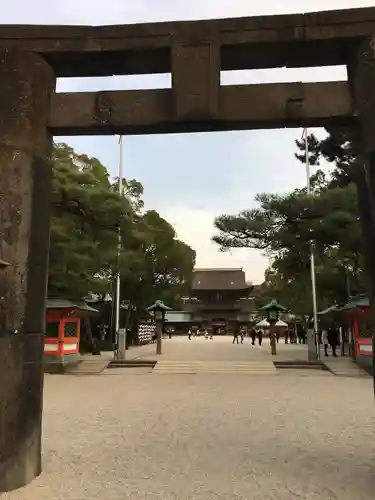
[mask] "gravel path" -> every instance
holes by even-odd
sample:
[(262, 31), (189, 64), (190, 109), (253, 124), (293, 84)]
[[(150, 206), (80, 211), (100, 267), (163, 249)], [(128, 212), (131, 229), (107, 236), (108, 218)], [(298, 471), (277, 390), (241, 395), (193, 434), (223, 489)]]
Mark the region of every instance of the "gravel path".
[(317, 377), (275, 376), (167, 375), (139, 374), (122, 369), (95, 376), (47, 376), (45, 386), (44, 432), (44, 473), (28, 487), (2, 496), (0, 500), (124, 500), (128, 499), (267, 500), (320, 499), (373, 500), (375, 488), (374, 434), (374, 405), (371, 379), (346, 379), (330, 375)]

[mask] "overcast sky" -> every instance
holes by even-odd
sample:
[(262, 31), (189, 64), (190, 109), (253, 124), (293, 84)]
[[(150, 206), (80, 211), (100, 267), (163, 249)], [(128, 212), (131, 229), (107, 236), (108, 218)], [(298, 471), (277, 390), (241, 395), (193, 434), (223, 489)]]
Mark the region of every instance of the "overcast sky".
[[(157, 210), (175, 226), (179, 237), (196, 249), (198, 267), (244, 267), (248, 279), (259, 283), (269, 262), (257, 251), (243, 250), (223, 255), (210, 241), (213, 231), (213, 218), (222, 213), (233, 213), (253, 207), (255, 194), (263, 191), (284, 192), (303, 185), (305, 181), (304, 167), (294, 159), (294, 140), (302, 135), (300, 130), (276, 130), (176, 135), (127, 137), (124, 142), (124, 155), (125, 177), (138, 179), (144, 185), (146, 206)], [(374, 6), (374, 0), (263, 0), (259, 2), (246, 0), (13, 0), (2, 7), (0, 22), (10, 24), (91, 24), (95, 25), (246, 16), (265, 14), (277, 14)], [(222, 84), (275, 82), (282, 81), (323, 81), (346, 79), (344, 67), (293, 70), (276, 70), (226, 73), (222, 75)], [(58, 91), (70, 91), (170, 87), (170, 78), (164, 75), (150, 76), (59, 80)], [(118, 166), (118, 139), (113, 137), (58, 138), (69, 143), (77, 150), (99, 158), (115, 176)]]

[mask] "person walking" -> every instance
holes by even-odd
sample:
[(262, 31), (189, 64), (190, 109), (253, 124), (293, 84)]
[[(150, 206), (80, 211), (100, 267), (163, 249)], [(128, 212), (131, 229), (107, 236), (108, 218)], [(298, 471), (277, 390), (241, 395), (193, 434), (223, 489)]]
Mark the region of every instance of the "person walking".
[(233, 344), (237, 343), (238, 345), (239, 343), (238, 335), (239, 333), (237, 327), (235, 327), (233, 333)]
[(240, 330), (240, 334), (241, 344), (245, 343), (244, 342), (244, 332), (245, 334), (243, 326)]
[(289, 340), (289, 331), (290, 330), (286, 329), (284, 334), (284, 338), (285, 344), (288, 344)]
[(263, 332), (260, 328), (257, 333), (258, 341), (259, 346), (262, 346), (263, 334)]
[(252, 346), (255, 346), (256, 339), (257, 335), (257, 333), (254, 327), (253, 327), (250, 334), (252, 342), (251, 343)]
[(192, 332), (190, 328), (189, 327), (188, 334), (188, 339), (191, 340), (191, 338)]

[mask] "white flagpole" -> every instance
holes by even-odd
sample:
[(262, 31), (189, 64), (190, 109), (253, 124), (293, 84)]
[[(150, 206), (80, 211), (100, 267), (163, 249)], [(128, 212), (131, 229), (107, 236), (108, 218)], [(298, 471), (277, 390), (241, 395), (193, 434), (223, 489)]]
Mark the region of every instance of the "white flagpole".
[[(116, 353), (116, 358), (119, 359), (120, 321), (120, 302), (121, 304), (120, 291), (121, 280), (120, 271), (121, 245), (121, 230), (119, 224), (118, 231), (118, 237), (117, 258), (118, 266), (116, 280), (116, 309), (115, 320), (116, 342), (117, 346)], [(123, 193), (123, 187), (122, 183), (123, 175), (123, 138), (121, 135), (119, 138), (119, 160), (118, 183), (118, 187), (120, 195), (124, 194)]]
[[(318, 334), (318, 325), (317, 302), (316, 280), (315, 265), (315, 258), (314, 249), (312, 241), (310, 241), (310, 269), (311, 279), (313, 311), (313, 316), (314, 338), (316, 349), (316, 356), (319, 361), (320, 358), (320, 352)], [(307, 190), (307, 194), (312, 195), (311, 184), (310, 163), (309, 154), (308, 135), (308, 131), (306, 127), (304, 130), (305, 154), (306, 172)]]

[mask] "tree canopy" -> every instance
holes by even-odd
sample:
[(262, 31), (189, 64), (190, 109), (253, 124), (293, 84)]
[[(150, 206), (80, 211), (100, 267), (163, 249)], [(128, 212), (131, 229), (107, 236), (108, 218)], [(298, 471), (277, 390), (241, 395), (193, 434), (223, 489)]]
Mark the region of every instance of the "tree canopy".
[[(356, 187), (351, 181), (351, 169), (355, 160), (355, 156), (350, 130), (345, 129), (329, 130), (326, 138), (320, 141), (314, 134), (308, 137), (311, 164), (317, 168), (311, 179), (312, 195), (308, 195), (307, 189), (297, 189), (285, 194), (261, 193), (256, 196), (256, 207), (234, 215), (225, 214), (217, 217), (214, 223), (217, 233), (213, 239), (224, 251), (231, 248), (254, 248), (262, 250), (271, 260), (271, 265), (266, 273), (264, 282), (258, 289), (259, 295), (265, 299), (272, 297), (278, 298), (297, 314), (311, 314), (310, 255), (310, 245), (313, 245), (316, 262), (316, 273), (319, 307), (323, 308), (335, 301), (345, 300), (349, 295), (363, 290), (365, 286), (363, 268), (361, 231), (358, 212)], [(296, 156), (300, 161), (305, 162), (304, 143), (296, 141), (297, 151)], [(320, 168), (322, 159), (332, 163), (334, 168), (328, 173)]]
[[(50, 259), (48, 292), (50, 297), (62, 297), (74, 299), (81, 299), (91, 294), (102, 296), (111, 291), (114, 279), (120, 266), (121, 276), (121, 298), (141, 307), (148, 305), (158, 297), (172, 303), (183, 292), (192, 275), (195, 259), (195, 250), (177, 239), (174, 228), (155, 211), (143, 211), (143, 186), (136, 180), (123, 180), (123, 194), (119, 194), (118, 179), (111, 179), (107, 170), (98, 159), (79, 154), (65, 144), (55, 144), (53, 155), (53, 175)], [(118, 261), (118, 239), (119, 229), (121, 234), (121, 253)]]

